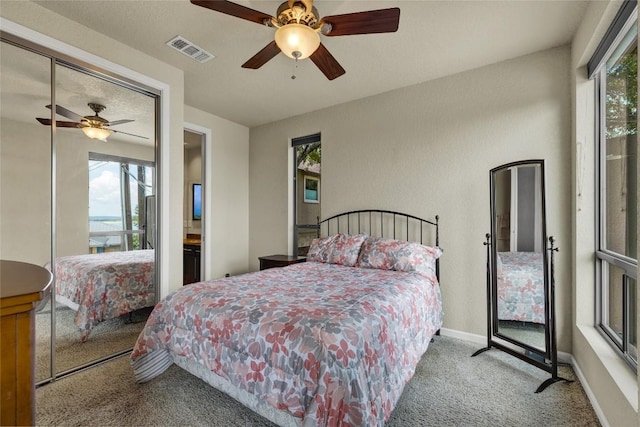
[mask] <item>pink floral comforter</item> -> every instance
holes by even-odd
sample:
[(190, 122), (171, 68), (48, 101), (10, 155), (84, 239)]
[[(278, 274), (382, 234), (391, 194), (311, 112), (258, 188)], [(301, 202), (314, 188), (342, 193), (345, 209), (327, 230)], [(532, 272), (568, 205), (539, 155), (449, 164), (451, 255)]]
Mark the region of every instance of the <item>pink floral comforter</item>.
[(194, 360), (230, 383), (279, 409), (299, 418), (303, 425), (382, 425), (389, 416), (421, 357), (426, 350), (432, 336), (443, 324), (439, 286), (420, 274), (360, 268), (314, 262), (308, 262), (185, 286), (156, 305), (130, 356), (137, 381), (148, 381), (172, 365), (170, 353)]
[(154, 267), (155, 259), (154, 250), (138, 250), (123, 252), (114, 252), (63, 257), (56, 259), (55, 273), (56, 285), (56, 299), (76, 311), (74, 322), (81, 332), (81, 341), (85, 342), (94, 327), (99, 323), (155, 304)]
[(498, 319), (545, 324), (545, 306), (543, 256), (542, 252), (498, 252), (497, 276), (498, 294)]

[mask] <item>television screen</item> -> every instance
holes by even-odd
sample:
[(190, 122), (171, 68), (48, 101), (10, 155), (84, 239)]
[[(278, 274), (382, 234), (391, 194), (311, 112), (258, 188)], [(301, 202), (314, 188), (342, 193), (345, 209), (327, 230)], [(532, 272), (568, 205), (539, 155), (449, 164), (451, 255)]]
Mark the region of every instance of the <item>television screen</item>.
[(202, 202), (202, 188), (201, 184), (193, 184), (192, 198), (193, 202), (192, 209), (192, 220), (201, 220)]

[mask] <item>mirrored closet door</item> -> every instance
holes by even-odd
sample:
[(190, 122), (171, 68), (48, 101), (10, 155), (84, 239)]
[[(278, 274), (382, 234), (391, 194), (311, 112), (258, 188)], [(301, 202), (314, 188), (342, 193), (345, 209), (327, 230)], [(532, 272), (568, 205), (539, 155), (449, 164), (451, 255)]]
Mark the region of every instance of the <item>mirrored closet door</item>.
[(45, 266), (54, 272), (54, 281), (50, 292), (36, 309), (36, 382), (41, 382), (130, 350), (157, 298), (155, 231), (156, 169), (158, 95), (131, 82), (84, 68), (51, 52), (26, 48), (3, 33), (1, 70), (2, 80), (1, 206), (2, 258), (23, 261)]

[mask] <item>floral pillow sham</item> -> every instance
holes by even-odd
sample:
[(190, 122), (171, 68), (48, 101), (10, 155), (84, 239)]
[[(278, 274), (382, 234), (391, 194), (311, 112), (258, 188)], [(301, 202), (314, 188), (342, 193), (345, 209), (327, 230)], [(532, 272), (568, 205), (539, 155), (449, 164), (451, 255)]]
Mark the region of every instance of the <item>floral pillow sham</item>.
[(342, 265), (347, 266), (355, 266), (357, 262), (361, 247), (364, 242), (367, 238), (367, 234), (357, 234), (353, 235), (340, 233), (327, 237), (314, 239), (311, 244), (310, 248), (307, 255), (307, 260), (312, 261)]
[(330, 254), (332, 249), (332, 243), (335, 239), (337, 235), (332, 235), (325, 237), (321, 238), (317, 238), (313, 240), (309, 248), (307, 255), (307, 261), (313, 261), (325, 263), (329, 263)]
[(385, 238), (375, 238), (369, 237), (363, 244), (357, 265), (358, 267), (367, 268), (374, 268), (386, 270), (393, 270), (407, 272), (416, 272), (430, 279), (433, 283), (437, 283), (436, 268), (436, 261), (443, 253), (441, 248), (425, 246), (418, 243), (397, 240)]

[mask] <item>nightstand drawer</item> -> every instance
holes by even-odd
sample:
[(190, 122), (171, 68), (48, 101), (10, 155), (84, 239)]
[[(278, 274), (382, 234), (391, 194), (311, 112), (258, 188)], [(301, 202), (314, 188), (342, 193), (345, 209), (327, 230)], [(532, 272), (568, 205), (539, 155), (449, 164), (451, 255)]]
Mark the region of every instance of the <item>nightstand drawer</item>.
[(260, 265), (260, 270), (263, 270), (271, 268), (282, 267), (301, 262), (305, 262), (306, 257), (293, 256), (285, 255), (271, 255), (267, 256), (259, 257)]

